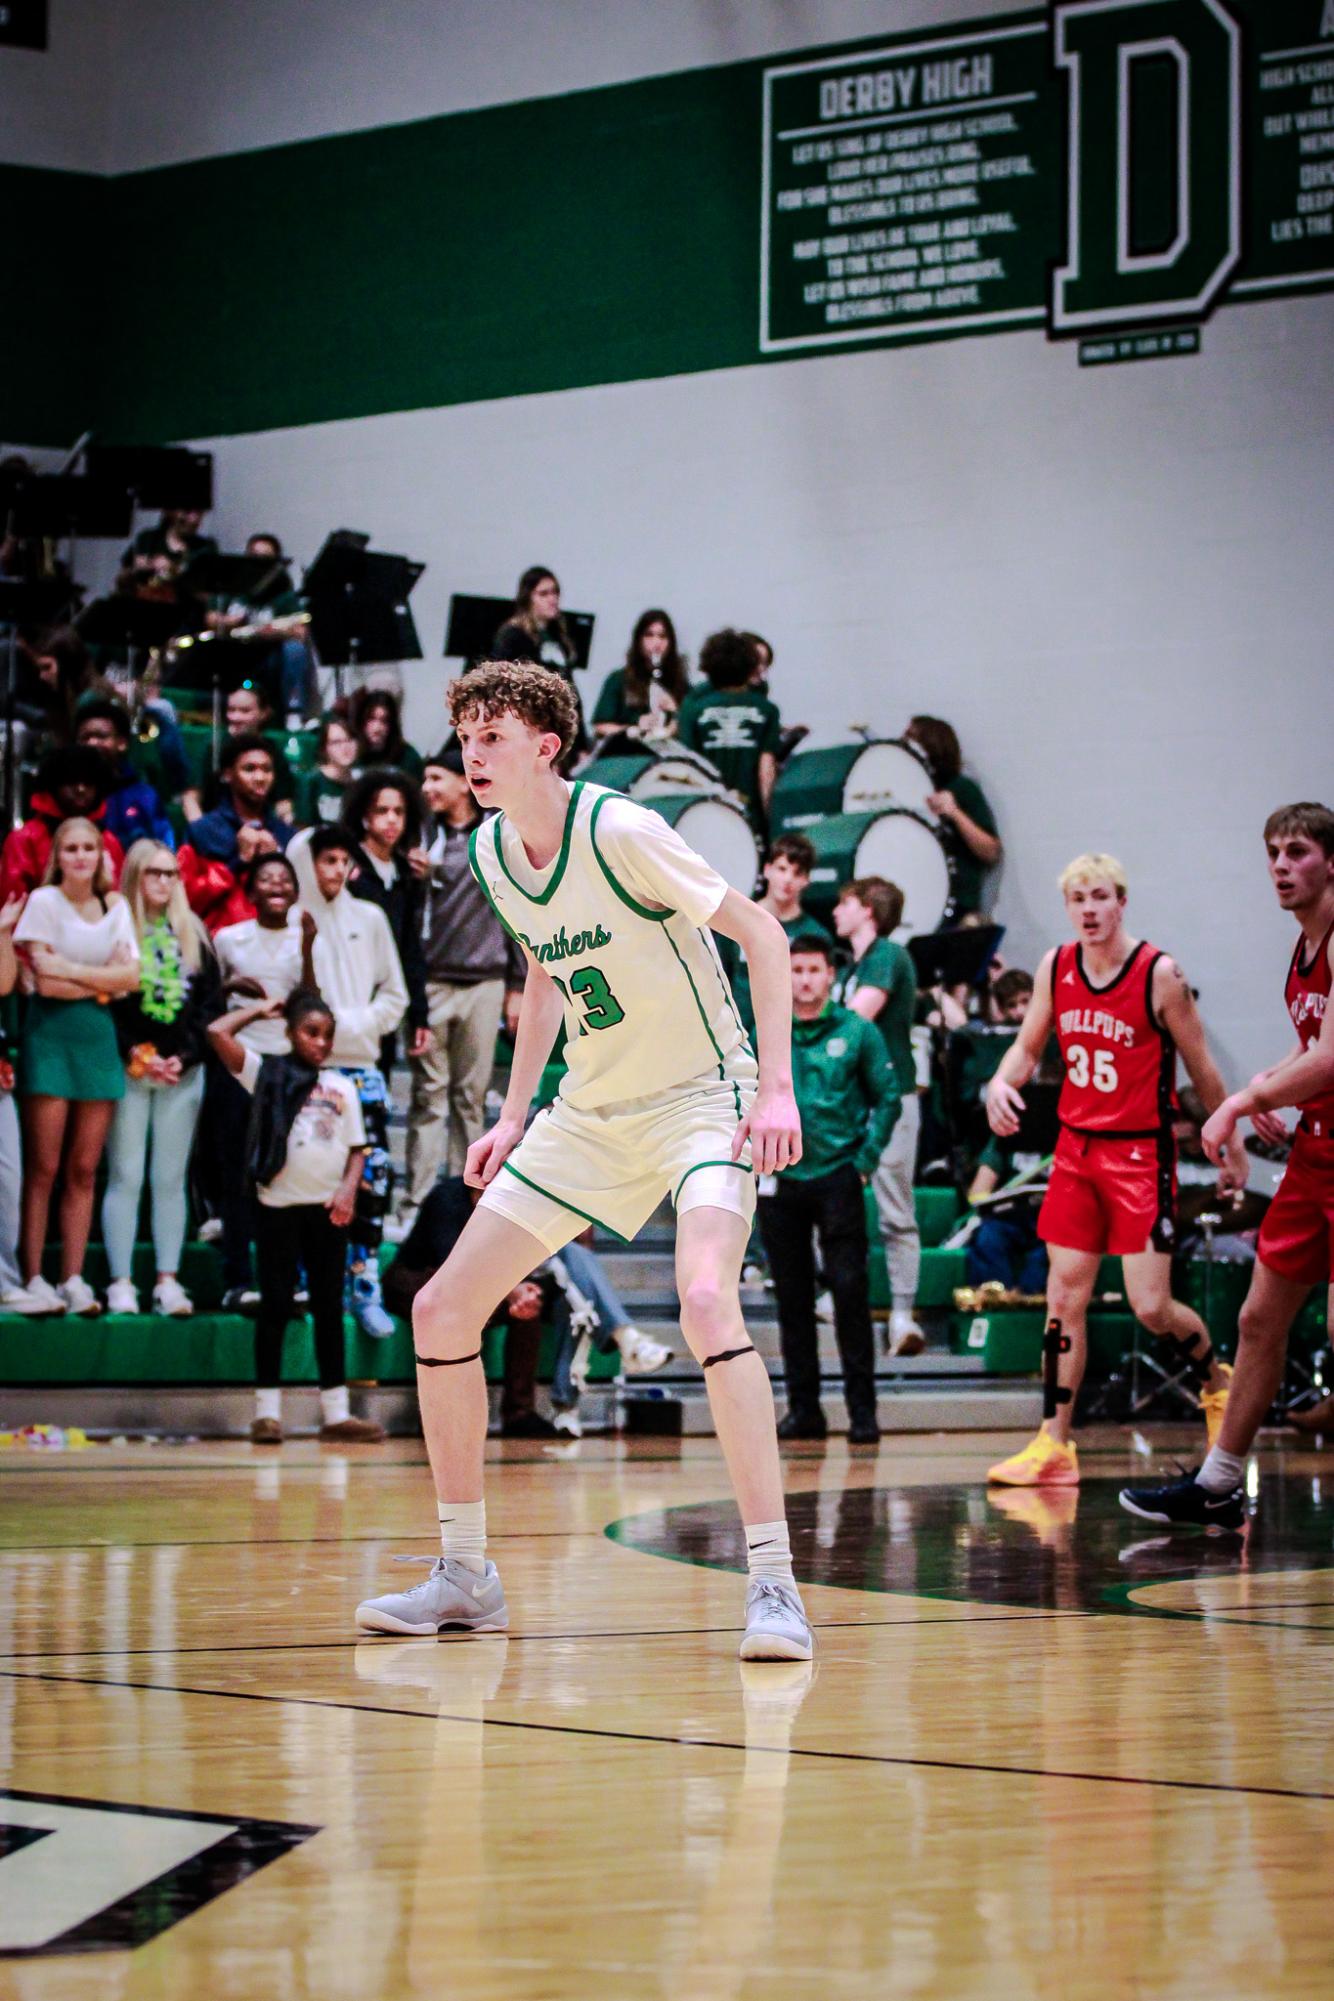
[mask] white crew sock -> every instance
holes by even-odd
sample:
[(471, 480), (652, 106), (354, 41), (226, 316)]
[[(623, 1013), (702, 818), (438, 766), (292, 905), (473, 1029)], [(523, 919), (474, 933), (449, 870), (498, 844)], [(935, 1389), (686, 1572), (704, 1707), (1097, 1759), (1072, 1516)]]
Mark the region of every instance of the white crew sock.
[(744, 1525), (747, 1548), (747, 1568), (750, 1577), (791, 1585), (795, 1583), (792, 1565), (788, 1526), (784, 1519), (772, 1522)]
[(485, 1574), (486, 1565), (486, 1529), (485, 1502), (457, 1503), (438, 1501), (442, 1556), (462, 1563), (479, 1575)]
[(1216, 1445), (1210, 1448), (1196, 1476), (1196, 1483), (1213, 1495), (1229, 1493), (1243, 1481), (1244, 1458), (1224, 1451)]
[(338, 1424), (347, 1420), (350, 1416), (349, 1393), (347, 1384), (324, 1388), (319, 1391), (322, 1423), (326, 1425)]
[(261, 1388), (256, 1390), (256, 1419), (264, 1419), (281, 1420), (281, 1388)]

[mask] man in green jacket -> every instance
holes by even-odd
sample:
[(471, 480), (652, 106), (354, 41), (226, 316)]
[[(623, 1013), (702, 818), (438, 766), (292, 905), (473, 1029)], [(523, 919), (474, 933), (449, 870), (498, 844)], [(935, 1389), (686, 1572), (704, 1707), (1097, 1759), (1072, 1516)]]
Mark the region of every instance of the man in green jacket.
[(789, 1409), (778, 1428), (781, 1439), (823, 1439), (827, 1431), (820, 1399), (814, 1237), (818, 1234), (824, 1276), (833, 1298), (835, 1331), (842, 1368), (851, 1444), (878, 1442), (874, 1350), (869, 1308), (868, 1255), (863, 1189), (881, 1156), (900, 1111), (899, 1087), (878, 1031), (853, 1011), (833, 1001), (834, 965), (830, 941), (802, 936), (792, 940), (794, 1090), (803, 1123), (803, 1157), (797, 1165), (759, 1183), (759, 1220), (775, 1288)]

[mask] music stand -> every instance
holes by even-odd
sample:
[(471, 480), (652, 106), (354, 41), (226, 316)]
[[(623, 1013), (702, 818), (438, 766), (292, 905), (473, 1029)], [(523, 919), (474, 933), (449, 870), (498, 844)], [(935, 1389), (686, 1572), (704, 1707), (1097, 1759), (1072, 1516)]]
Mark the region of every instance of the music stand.
[(213, 454), (174, 447), (109, 445), (88, 446), (83, 457), (88, 475), (111, 482), (132, 494), (144, 509), (209, 511), (213, 504)]
[[(249, 602), (285, 568), (282, 559), (269, 556), (231, 555), (216, 551), (202, 551), (187, 563), (178, 584), (183, 592), (210, 600), (212, 609), (219, 612), (235, 601)], [(227, 657), (226, 634), (206, 631), (191, 639), (191, 646), (206, 646), (210, 673), (212, 750), (216, 760), (222, 740), (222, 681)]]
[(941, 986), (949, 988), (961, 985), (980, 986), (1005, 934), (1005, 926), (993, 924), (984, 926), (963, 926), (913, 936), (905, 942), (913, 960), (919, 989)]
[(0, 833), (7, 834), (13, 823), (16, 766), (15, 709), (19, 669), (18, 648), (21, 627), (36, 627), (49, 622), (54, 588), (62, 604), (68, 601), (68, 586), (51, 579), (25, 580), (0, 578), (0, 726), (4, 727), (0, 758)]
[[(491, 655), (497, 633), (513, 614), (514, 600), (455, 593), (451, 598), (443, 648), (444, 657), (464, 659), (468, 666)], [(574, 669), (585, 669), (589, 662), (595, 618), (594, 614), (567, 611), (562, 614), (575, 650)]]
[(303, 593), (309, 606), (312, 635), (320, 663), (334, 670), (336, 696), (343, 695), (341, 668), (371, 663), (420, 659), (423, 652), (407, 600), (426, 566), (397, 555), (370, 550), (368, 535), (342, 529), (330, 534), (303, 578)]

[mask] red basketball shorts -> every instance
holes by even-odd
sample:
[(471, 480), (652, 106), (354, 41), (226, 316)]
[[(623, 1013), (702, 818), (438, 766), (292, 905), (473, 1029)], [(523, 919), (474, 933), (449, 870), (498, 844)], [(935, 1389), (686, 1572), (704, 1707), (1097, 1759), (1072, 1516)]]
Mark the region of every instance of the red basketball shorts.
[(1261, 1226), (1257, 1246), (1258, 1260), (1281, 1278), (1309, 1286), (1326, 1285), (1334, 1274), (1334, 1139), (1318, 1139), (1299, 1130), (1279, 1187)]
[(1057, 1143), (1049, 1186), (1038, 1218), (1039, 1237), (1051, 1246), (1118, 1257), (1172, 1249), (1176, 1187), (1174, 1157), (1171, 1167), (1161, 1165), (1157, 1138), (1130, 1140), (1118, 1136), (1098, 1137), (1062, 1130)]

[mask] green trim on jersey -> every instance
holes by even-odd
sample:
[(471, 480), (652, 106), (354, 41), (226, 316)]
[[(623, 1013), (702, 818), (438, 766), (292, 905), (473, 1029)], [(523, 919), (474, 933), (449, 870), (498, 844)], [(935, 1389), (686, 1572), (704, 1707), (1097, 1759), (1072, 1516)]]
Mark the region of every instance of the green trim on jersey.
[(713, 962), (726, 1003), (741, 1036), (742, 1047), (758, 1062), (756, 1051), (739, 1013), (714, 935), (709, 927), (700, 927), (702, 936)]
[(568, 861), (576, 812), (584, 781), (576, 781), (572, 787), (567, 807), (561, 844), (551, 879), (544, 890), (539, 893), (530, 892), (515, 878), (505, 862), (501, 832), (504, 814), (496, 815), (493, 846), (500, 869), (515, 889), (530, 902), (540, 906), (548, 903), (560, 885)]
[(695, 1163), (683, 1174), (672, 1196), (672, 1200), (674, 1207), (678, 1201), (682, 1187), (692, 1174), (706, 1167), (731, 1167), (749, 1175), (753, 1175), (753, 1166), (740, 1160), (727, 1160), (706, 1160)]
[(496, 904), (488, 883), (477, 859), (476, 846), (478, 838), (486, 823), (482, 821), (469, 837), (468, 850), (469, 866), (493, 914), (505, 934), (522, 947), (522, 941), (506, 921)]
[(718, 1062), (719, 1080), (726, 1081), (725, 1058), (713, 1032), (710, 1020), (705, 1010), (691, 971), (669, 931), (664, 931), (662, 935), (666, 938), (687, 978), (697, 1009)]
[(618, 898), (635, 914), (648, 921), (662, 923), (676, 913), (669, 909), (654, 909), (641, 904), (622, 886), (601, 854), (596, 841), (596, 824), (599, 813), (608, 799), (617, 795), (605, 791), (594, 803), (589, 822), (590, 845), (604, 877)]
[(501, 1168), (512, 1175), (532, 1191), (541, 1194), (557, 1206), (579, 1217), (585, 1222), (605, 1231), (621, 1243), (627, 1243), (631, 1241), (604, 1223), (531, 1180), (506, 1160)]

